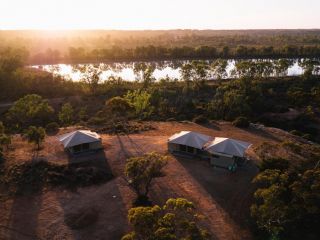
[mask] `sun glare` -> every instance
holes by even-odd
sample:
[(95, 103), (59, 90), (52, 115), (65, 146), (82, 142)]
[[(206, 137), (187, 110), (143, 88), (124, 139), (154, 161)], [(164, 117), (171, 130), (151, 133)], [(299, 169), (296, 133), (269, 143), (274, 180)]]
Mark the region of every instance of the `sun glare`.
[(266, 3), (262, 1), (248, 0), (243, 5), (243, 1), (235, 0), (218, 1), (216, 0), (198, 0), (196, 5), (193, 1), (177, 0), (174, 1), (170, 0), (139, 0), (135, 1), (129, 0), (119, 0), (115, 1), (95, 0), (88, 1), (82, 0), (75, 1), (67, 0), (46, 1), (32, 0), (27, 1), (15, 0), (1, 2), (0, 15), (0, 29), (39, 29), (52, 30), (51, 34), (58, 34), (53, 30), (86, 29), (175, 29), (179, 28), (208, 29), (232, 29), (265, 28), (314, 28), (319, 27), (320, 17), (317, 11), (320, 7), (320, 2), (315, 0), (309, 0), (307, 5), (303, 1), (293, 0), (285, 0), (281, 1), (271, 0)]

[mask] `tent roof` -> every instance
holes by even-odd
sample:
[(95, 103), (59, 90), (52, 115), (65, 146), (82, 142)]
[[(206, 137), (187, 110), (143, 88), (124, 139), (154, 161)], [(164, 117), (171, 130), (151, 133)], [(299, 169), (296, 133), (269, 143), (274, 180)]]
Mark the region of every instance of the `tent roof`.
[(179, 133), (175, 134), (169, 138), (168, 142), (171, 143), (189, 146), (192, 147), (199, 149), (202, 149), (205, 144), (209, 141), (212, 140), (212, 137), (195, 132), (187, 131), (182, 131)]
[(245, 153), (245, 152), (251, 145), (251, 144), (246, 142), (232, 139), (228, 138), (221, 138), (217, 137), (205, 147), (205, 150), (211, 153), (221, 153), (234, 156), (243, 157)]
[(100, 136), (97, 133), (86, 130), (78, 130), (76, 131), (62, 135), (58, 137), (59, 141), (63, 144), (65, 148), (69, 148), (74, 146), (86, 143), (96, 142), (101, 140)]

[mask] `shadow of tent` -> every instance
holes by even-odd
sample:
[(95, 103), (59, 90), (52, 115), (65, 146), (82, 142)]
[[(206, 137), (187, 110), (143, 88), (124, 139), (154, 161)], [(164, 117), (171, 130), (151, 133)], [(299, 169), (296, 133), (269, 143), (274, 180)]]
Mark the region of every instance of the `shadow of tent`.
[(251, 222), (247, 221), (250, 219), (250, 207), (252, 203), (253, 194), (255, 190), (255, 188), (251, 182), (258, 172), (258, 168), (253, 163), (249, 163), (243, 167), (237, 169), (236, 173), (232, 173), (225, 169), (212, 167), (208, 161), (200, 161), (193, 159), (187, 159), (179, 157), (175, 157), (189, 173), (212, 197), (228, 214), (232, 220), (242, 227), (249, 228)]
[[(71, 192), (67, 195), (62, 195), (57, 199), (63, 211), (62, 220), (58, 223), (67, 227), (67, 231), (69, 235), (72, 235), (72, 239), (91, 239), (93, 238), (110, 240), (119, 239), (129, 231), (129, 228), (127, 220), (127, 211), (126, 200), (123, 199), (120, 186), (127, 184), (120, 178), (116, 178), (100, 186), (89, 187), (78, 189), (77, 193)], [(85, 220), (82, 213), (89, 209), (95, 209), (97, 216), (93, 223), (87, 222), (80, 228), (76, 229), (67, 224), (66, 220), (70, 215), (77, 215)], [(49, 230), (55, 234), (55, 239), (60, 239), (64, 233), (55, 232), (55, 229)]]

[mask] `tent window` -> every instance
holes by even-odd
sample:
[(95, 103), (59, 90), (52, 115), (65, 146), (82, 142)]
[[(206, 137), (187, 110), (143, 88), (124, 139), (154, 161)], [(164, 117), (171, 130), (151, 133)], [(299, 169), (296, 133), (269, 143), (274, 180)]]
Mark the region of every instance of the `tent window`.
[(73, 147), (74, 152), (80, 152), (82, 150), (81, 145), (78, 145)]
[(82, 145), (82, 150), (89, 150), (89, 143), (85, 143), (83, 144)]
[(187, 150), (186, 146), (184, 145), (180, 145), (180, 151), (186, 152)]
[(197, 149), (197, 154), (203, 154), (205, 152), (203, 150)]
[(194, 148), (192, 147), (187, 146), (187, 152), (190, 153), (194, 153)]

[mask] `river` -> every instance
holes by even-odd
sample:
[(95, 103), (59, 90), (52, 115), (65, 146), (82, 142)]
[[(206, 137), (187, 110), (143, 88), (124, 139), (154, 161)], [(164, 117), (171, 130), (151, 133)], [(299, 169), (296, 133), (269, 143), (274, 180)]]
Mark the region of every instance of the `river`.
[[(139, 75), (135, 74), (134, 70), (134, 66), (137, 62), (123, 62), (119, 63), (112, 63), (88, 64), (93, 66), (101, 71), (100, 80), (107, 80), (111, 76), (117, 77), (121, 77), (123, 80), (132, 81), (139, 79)], [(180, 72), (182, 64), (189, 62), (187, 61), (154, 61), (145, 63), (149, 65), (153, 65), (155, 69), (153, 73), (153, 77), (157, 80), (159, 80), (167, 77), (171, 79), (181, 79), (181, 74)], [(84, 64), (73, 65), (71, 64), (57, 64), (53, 65), (35, 65), (31, 68), (36, 68), (50, 72), (57, 76), (58, 75), (63, 77), (66, 79), (74, 81), (78, 81), (82, 79), (83, 75), (78, 68), (80, 66)], [(298, 60), (294, 58), (292, 65), (286, 70), (285, 75), (288, 76), (295, 76), (303, 74), (304, 70), (299, 64)], [(235, 65), (237, 60), (229, 59), (226, 69), (227, 75), (223, 78), (230, 78), (233, 70), (235, 69)], [(209, 70), (208, 79), (215, 79), (213, 72)], [(266, 59), (262, 61), (268, 61), (272, 62), (276, 60)], [(213, 62), (208, 59), (207, 63), (210, 64)], [(253, 62), (257, 60), (252, 59)]]

